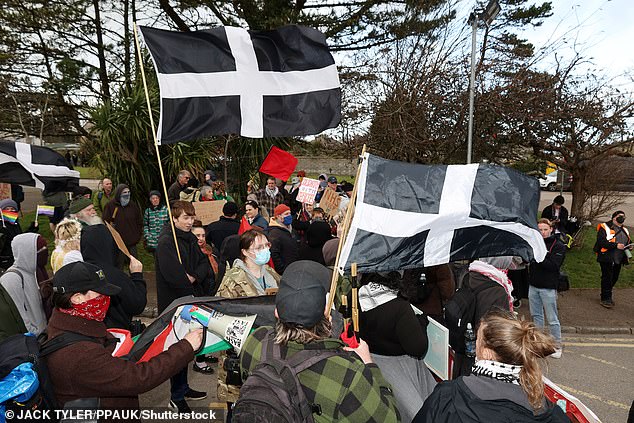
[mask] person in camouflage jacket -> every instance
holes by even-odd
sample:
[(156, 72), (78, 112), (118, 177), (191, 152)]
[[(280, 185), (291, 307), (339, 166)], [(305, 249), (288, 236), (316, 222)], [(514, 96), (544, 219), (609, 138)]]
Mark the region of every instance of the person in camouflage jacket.
[[(264, 295), (267, 288), (277, 288), (281, 277), (268, 265), (256, 263), (257, 255), (264, 255), (269, 250), (270, 244), (264, 233), (251, 229), (242, 234), (240, 238), (240, 254), (241, 258), (234, 261), (232, 268), (227, 270), (216, 294), (221, 297), (230, 298)], [(219, 357), (217, 398), (221, 402), (234, 403), (239, 395), (239, 386), (226, 383), (227, 373), (224, 367), (224, 363), (227, 358), (227, 353), (222, 352)], [(266, 259), (268, 263), (270, 252)]]
[[(322, 412), (312, 414), (316, 423), (335, 422), (399, 422), (400, 418), (391, 386), (384, 379), (379, 368), (373, 363), (366, 343), (362, 340), (358, 349), (345, 348), (344, 343), (337, 339), (330, 338), (331, 324), (324, 312), (326, 307), (326, 287), (330, 282), (330, 271), (320, 264), (312, 261), (298, 261), (289, 265), (281, 279), (279, 290), (276, 297), (276, 315), (278, 319), (275, 329), (275, 342), (280, 345), (281, 357), (287, 358), (302, 350), (336, 351), (336, 354), (297, 374), (309, 404)], [(240, 353), (240, 366), (244, 381), (261, 361), (263, 340), (273, 328), (261, 326), (248, 337)]]
[(143, 224), (144, 242), (147, 250), (151, 252), (155, 250), (157, 245), (159, 236), (164, 225), (170, 219), (166, 205), (161, 203), (161, 195), (159, 191), (154, 190), (149, 192), (150, 207), (146, 208), (143, 215)]

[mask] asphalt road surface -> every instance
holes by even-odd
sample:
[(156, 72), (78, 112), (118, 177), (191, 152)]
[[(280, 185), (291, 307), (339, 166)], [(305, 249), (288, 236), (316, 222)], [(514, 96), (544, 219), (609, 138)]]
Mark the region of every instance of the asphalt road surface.
[(547, 377), (569, 393), (575, 396), (596, 414), (603, 423), (626, 423), (628, 412), (634, 399), (634, 335), (594, 335), (564, 334), (564, 348), (562, 358), (558, 360), (548, 359)]

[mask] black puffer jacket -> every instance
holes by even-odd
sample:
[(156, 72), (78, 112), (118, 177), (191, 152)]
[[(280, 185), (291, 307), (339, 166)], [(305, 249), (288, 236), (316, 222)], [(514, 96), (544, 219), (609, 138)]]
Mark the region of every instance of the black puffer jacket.
[(566, 247), (554, 235), (544, 239), (548, 252), (545, 258), (542, 262), (538, 263), (534, 261), (530, 263), (529, 272), (529, 284), (537, 288), (548, 289), (557, 289), (558, 285), (558, 280), (561, 266), (565, 257), (565, 253)]
[(129, 330), (132, 317), (142, 313), (147, 303), (147, 291), (142, 272), (133, 273), (129, 276), (116, 267), (113, 251), (115, 247), (114, 240), (105, 225), (92, 225), (83, 229), (81, 237), (81, 251), (84, 261), (96, 265), (102, 269), (108, 282), (121, 287), (121, 293), (111, 297), (111, 303), (103, 323), (109, 328), (120, 328)]
[(437, 385), (432, 394), (428, 397), (419, 413), (414, 418), (413, 423), (453, 423), (478, 422), (487, 423), (491, 422), (502, 423), (529, 423), (533, 422), (552, 423), (563, 423), (571, 421), (560, 408), (545, 400), (545, 407), (534, 416), (526, 395), (520, 386), (479, 376), (472, 376), (467, 377), (441, 383)]
[(271, 254), (276, 272), (281, 275), (287, 266), (298, 260), (299, 252), (298, 244), (287, 228), (282, 226), (273, 219), (271, 219), (268, 230), (269, 236), (269, 240), (271, 244)]

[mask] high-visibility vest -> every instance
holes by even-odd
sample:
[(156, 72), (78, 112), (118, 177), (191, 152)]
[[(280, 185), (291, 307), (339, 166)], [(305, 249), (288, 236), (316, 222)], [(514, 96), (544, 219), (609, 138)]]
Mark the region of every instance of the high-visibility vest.
[[(598, 231), (603, 227), (606, 233), (606, 241), (611, 242), (615, 243), (616, 241), (615, 234), (616, 236), (616, 231), (612, 229), (611, 230), (607, 224), (608, 223), (602, 223), (597, 226), (597, 231)], [(631, 239), (628, 229), (624, 227), (622, 227), (623, 230), (626, 234), (631, 241)], [(601, 248), (601, 253), (605, 253), (609, 250), (605, 248)]]

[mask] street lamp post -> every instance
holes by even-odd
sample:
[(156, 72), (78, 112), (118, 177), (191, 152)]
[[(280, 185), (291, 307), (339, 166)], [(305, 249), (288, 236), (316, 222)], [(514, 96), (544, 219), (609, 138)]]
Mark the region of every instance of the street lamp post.
[(491, 0), (483, 11), (475, 10), (470, 14), (468, 22), (472, 28), (472, 43), (471, 60), (470, 73), (469, 96), (469, 116), (467, 150), (467, 164), (471, 164), (472, 154), (473, 128), (474, 103), (475, 89), (474, 90), (475, 80), (476, 41), (477, 28), (480, 21), (484, 22), (486, 26), (489, 26), (501, 10), (501, 8), (497, 0)]

